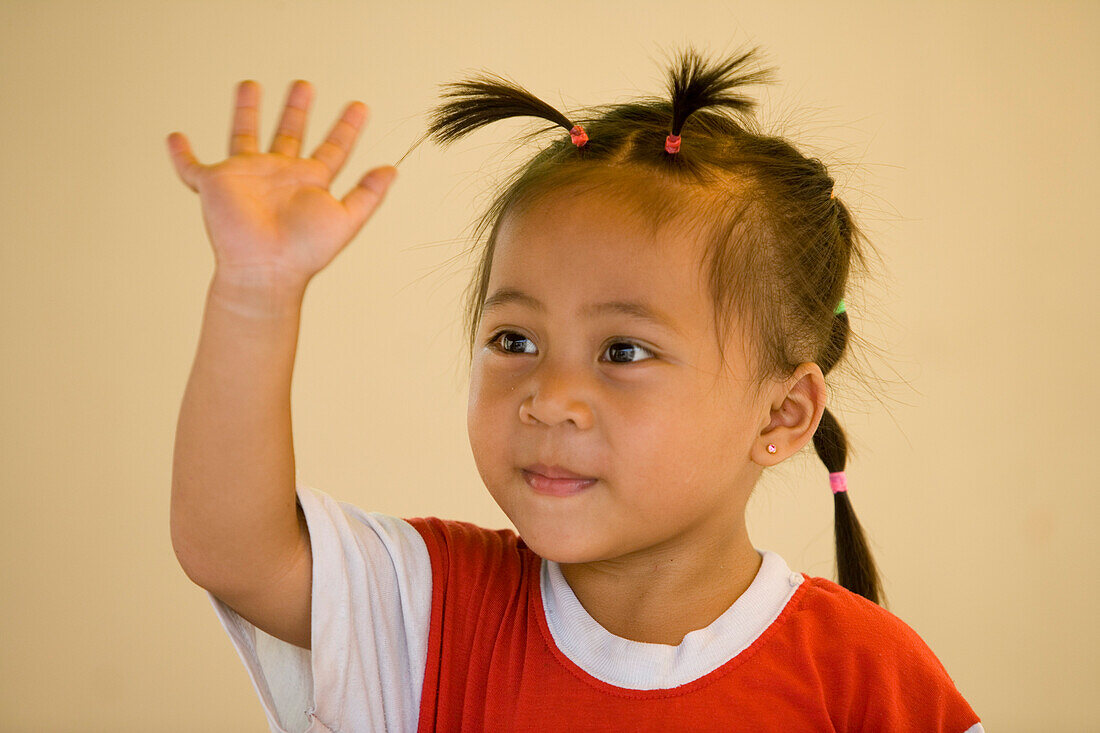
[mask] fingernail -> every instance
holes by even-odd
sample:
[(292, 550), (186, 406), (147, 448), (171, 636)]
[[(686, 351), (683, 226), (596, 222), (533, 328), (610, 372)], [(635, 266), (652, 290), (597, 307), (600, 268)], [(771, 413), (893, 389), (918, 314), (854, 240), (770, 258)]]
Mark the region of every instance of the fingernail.
[(380, 195), (385, 192), (396, 177), (396, 168), (389, 171), (379, 171), (372, 174), (365, 179), (364, 185)]

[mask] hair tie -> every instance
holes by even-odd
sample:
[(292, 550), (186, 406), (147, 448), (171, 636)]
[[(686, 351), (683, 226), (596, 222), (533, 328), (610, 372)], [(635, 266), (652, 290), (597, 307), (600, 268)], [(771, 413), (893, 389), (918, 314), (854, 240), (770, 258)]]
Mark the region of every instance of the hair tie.
[(680, 150), (681, 140), (681, 136), (669, 134), (666, 138), (665, 147), (666, 152), (672, 154), (676, 153)]
[(846, 475), (844, 471), (829, 474), (830, 482), (833, 494), (847, 491)]
[(841, 313), (846, 311), (846, 306), (842, 298), (833, 315), (838, 315)]
[(586, 144), (589, 139), (583, 128), (579, 125), (575, 125), (570, 131), (572, 143), (576, 145), (579, 148)]

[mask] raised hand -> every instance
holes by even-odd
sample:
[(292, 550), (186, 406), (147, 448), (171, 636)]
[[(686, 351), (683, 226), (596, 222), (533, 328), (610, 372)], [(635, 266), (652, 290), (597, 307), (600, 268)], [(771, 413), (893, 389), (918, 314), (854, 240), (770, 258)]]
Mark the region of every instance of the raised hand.
[(326, 138), (308, 159), (298, 156), (313, 89), (306, 80), (293, 82), (269, 152), (258, 152), (260, 84), (247, 79), (238, 84), (228, 158), (212, 165), (203, 165), (195, 157), (184, 134), (175, 131), (166, 138), (170, 157), (182, 181), (200, 196), (205, 227), (214, 250), (217, 272), (229, 277), (258, 275), (302, 288), (311, 278), (331, 262), (368, 220), (382, 200), (398, 171), (392, 165), (371, 169), (341, 201), (327, 191), (334, 177), (342, 168), (368, 115), (368, 107), (359, 101), (349, 104)]

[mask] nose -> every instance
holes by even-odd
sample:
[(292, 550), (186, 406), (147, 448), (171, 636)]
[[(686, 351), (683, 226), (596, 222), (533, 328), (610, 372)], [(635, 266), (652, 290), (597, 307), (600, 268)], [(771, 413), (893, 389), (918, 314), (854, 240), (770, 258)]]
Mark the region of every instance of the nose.
[(520, 420), (526, 424), (543, 424), (552, 426), (565, 421), (572, 421), (578, 428), (587, 429), (592, 425), (592, 410), (585, 396), (587, 377), (579, 370), (571, 369), (566, 365), (556, 365), (545, 359), (535, 370), (531, 380), (521, 388), (531, 389), (532, 393), (523, 400), (520, 406)]

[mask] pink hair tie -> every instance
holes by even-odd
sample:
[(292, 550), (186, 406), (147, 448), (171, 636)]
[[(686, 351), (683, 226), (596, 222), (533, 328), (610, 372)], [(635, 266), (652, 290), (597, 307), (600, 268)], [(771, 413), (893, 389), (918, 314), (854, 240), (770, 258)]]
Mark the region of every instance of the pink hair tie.
[(583, 128), (579, 125), (576, 125), (570, 130), (571, 140), (578, 148), (583, 146), (589, 139)]
[(665, 148), (666, 152), (672, 154), (677, 153), (680, 149), (681, 139), (681, 135), (675, 135), (669, 134), (666, 139)]
[(833, 494), (847, 491), (847, 485), (845, 471), (829, 473), (830, 482)]

